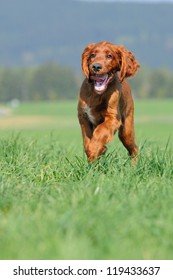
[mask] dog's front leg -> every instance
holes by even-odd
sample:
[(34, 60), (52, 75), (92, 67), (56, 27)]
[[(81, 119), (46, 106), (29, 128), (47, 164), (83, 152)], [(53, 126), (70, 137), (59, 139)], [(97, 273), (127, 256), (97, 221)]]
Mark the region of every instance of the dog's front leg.
[(87, 157), (89, 157), (88, 152), (88, 148), (92, 138), (93, 134), (93, 127), (91, 123), (89, 121), (85, 114), (81, 113), (78, 114), (79, 121), (81, 128), (82, 135), (83, 139), (83, 143), (85, 152), (87, 155)]
[(105, 153), (107, 148), (106, 147), (105, 145), (111, 141), (112, 141), (114, 135), (117, 130), (120, 126), (121, 125), (121, 121), (120, 121), (113, 116), (109, 117), (106, 117), (104, 122), (98, 125), (95, 129), (93, 133), (93, 135), (88, 146), (88, 151), (87, 153), (89, 161), (93, 161), (97, 158), (98, 158), (103, 154)]

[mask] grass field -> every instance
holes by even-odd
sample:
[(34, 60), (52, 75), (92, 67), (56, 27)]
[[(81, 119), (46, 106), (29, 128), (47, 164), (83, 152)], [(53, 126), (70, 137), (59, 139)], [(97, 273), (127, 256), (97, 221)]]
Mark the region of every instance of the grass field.
[(132, 167), (128, 158), (127, 153), (116, 136), (114, 140), (109, 146), (108, 153), (99, 161), (94, 164), (88, 164), (83, 152), (81, 134), (76, 115), (76, 102), (58, 103), (45, 103), (23, 104), (12, 110), (11, 114), (0, 118), (0, 221), (0, 259), (173, 259), (173, 166), (173, 109), (173, 100), (141, 101), (136, 100), (136, 136), (140, 151), (140, 156), (136, 167)]

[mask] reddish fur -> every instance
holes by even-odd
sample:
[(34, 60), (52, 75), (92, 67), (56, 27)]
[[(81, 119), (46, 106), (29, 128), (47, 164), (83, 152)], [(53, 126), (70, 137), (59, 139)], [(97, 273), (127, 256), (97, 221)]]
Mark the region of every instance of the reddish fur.
[[(128, 151), (130, 156), (134, 158), (137, 156), (138, 150), (136, 143), (135, 145), (134, 128), (134, 105), (130, 87), (125, 78), (132, 76), (136, 73), (140, 65), (132, 53), (122, 46), (117, 46), (107, 42), (101, 42), (94, 44), (88, 45), (85, 49), (82, 55), (82, 69), (86, 77), (81, 87), (78, 108), (78, 116), (81, 127), (83, 139), (84, 148), (89, 161), (93, 161), (101, 156), (106, 150), (106, 144), (112, 140), (115, 133), (119, 129), (119, 138)], [(106, 90), (101, 94), (95, 93), (93, 81), (90, 80), (90, 75), (94, 75), (92, 67), (94, 63), (98, 63), (102, 65), (102, 68), (99, 74), (104, 74), (110, 72), (112, 73), (111, 80), (108, 85)], [(86, 112), (87, 107), (90, 107), (90, 112), (94, 120), (94, 125), (90, 120)], [(97, 55), (93, 58), (90, 57), (93, 51)], [(113, 56), (109, 59), (105, 56), (109, 53)]]

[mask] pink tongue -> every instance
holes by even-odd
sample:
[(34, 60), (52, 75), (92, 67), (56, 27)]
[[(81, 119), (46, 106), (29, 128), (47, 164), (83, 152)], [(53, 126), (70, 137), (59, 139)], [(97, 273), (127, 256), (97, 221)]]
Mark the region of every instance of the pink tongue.
[(98, 82), (101, 83), (105, 80), (103, 79), (99, 78), (95, 80)]
[(101, 77), (97, 76), (96, 77), (95, 75), (94, 80), (100, 83), (103, 83), (106, 77), (106, 76)]
[(91, 80), (92, 79), (100, 83), (104, 82), (104, 81), (106, 77), (106, 75), (101, 76), (103, 77), (95, 76), (91, 76)]

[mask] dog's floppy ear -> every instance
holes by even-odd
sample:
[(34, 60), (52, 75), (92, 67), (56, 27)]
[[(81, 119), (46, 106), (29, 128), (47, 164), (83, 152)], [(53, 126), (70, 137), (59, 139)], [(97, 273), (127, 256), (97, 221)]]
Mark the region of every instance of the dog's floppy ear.
[(94, 43), (90, 44), (89, 44), (84, 50), (82, 54), (82, 65), (81, 63), (83, 72), (84, 73), (87, 79), (89, 79), (89, 75), (88, 62), (89, 56), (90, 58), (91, 51), (95, 45)]
[(140, 66), (140, 65), (133, 54), (133, 53), (126, 49), (125, 47), (121, 46), (115, 46), (116, 53), (118, 54), (120, 60), (119, 63), (119, 69), (118, 69), (120, 72), (120, 81), (123, 81), (124, 79), (125, 78), (133, 76), (137, 71)]

